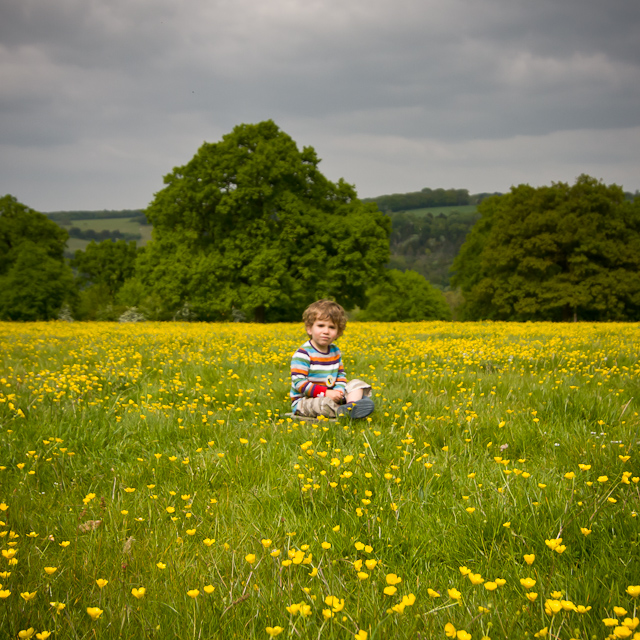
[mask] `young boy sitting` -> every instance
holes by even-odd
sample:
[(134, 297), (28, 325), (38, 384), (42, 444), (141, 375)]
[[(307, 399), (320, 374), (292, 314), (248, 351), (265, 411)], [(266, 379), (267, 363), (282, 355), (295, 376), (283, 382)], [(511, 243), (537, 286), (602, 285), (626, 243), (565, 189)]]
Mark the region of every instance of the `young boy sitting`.
[(334, 341), (343, 334), (347, 322), (346, 313), (340, 305), (330, 300), (320, 300), (310, 305), (303, 314), (304, 325), (309, 338), (293, 355), (291, 362), (291, 378), (292, 382), (290, 394), (293, 414), (308, 417), (324, 416), (330, 418), (334, 418), (344, 414), (353, 419), (364, 418), (373, 412), (375, 403), (371, 400), (372, 388), (365, 382), (355, 379), (347, 382), (340, 352)]

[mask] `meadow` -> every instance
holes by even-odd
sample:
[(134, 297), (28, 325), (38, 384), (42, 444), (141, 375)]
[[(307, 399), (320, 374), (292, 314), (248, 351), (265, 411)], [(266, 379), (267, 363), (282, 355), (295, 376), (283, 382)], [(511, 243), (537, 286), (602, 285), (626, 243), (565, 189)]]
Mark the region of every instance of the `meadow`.
[(350, 323), (339, 343), (348, 375), (370, 381), (377, 410), (366, 421), (300, 422), (287, 417), (290, 356), (306, 337), (301, 325), (56, 323), (0, 324), (0, 632), (6, 638), (385, 638), (554, 638), (571, 639), (640, 638), (639, 466), (640, 324)]

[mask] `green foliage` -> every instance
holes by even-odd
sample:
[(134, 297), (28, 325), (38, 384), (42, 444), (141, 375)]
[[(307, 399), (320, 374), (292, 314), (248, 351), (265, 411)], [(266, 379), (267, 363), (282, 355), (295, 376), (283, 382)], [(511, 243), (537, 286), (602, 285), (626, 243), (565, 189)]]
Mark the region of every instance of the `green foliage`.
[(573, 186), (561, 183), (535, 189), (527, 185), (512, 188), (509, 194), (484, 200), (477, 208), (483, 218), (473, 228), (455, 261), (453, 284), (462, 288), (466, 300), (462, 311), (467, 319), (538, 320), (568, 320), (574, 318), (593, 320), (627, 320), (640, 318), (640, 201), (629, 202), (620, 188), (614, 185), (609, 186), (582, 174)]
[(108, 240), (98, 243), (90, 242), (85, 251), (77, 251), (70, 265), (75, 268), (84, 288), (91, 285), (104, 284), (113, 298), (126, 280), (134, 276), (136, 258), (138, 253), (135, 242), (126, 242), (122, 240), (114, 242)]
[(146, 213), (153, 227), (153, 239), (138, 264), (138, 274), (145, 286), (165, 303), (165, 317), (170, 317), (187, 302), (201, 320), (230, 319), (234, 310), (256, 321), (297, 319), (306, 305), (320, 297), (333, 297), (347, 308), (364, 304), (367, 287), (378, 280), (389, 257), (388, 239), (391, 223), (372, 205), (362, 204), (352, 187), (341, 180), (334, 184), (321, 175), (315, 150), (307, 146), (300, 152), (294, 141), (270, 120), (256, 125), (239, 125), (219, 143), (205, 143), (191, 161), (165, 177), (165, 188), (158, 192)]
[(424, 277), (413, 271), (389, 270), (385, 280), (373, 287), (369, 292), (369, 304), (365, 311), (361, 314), (360, 319), (364, 320), (394, 322), (399, 321), (451, 320), (451, 313), (443, 293), (431, 286)]
[(470, 204), (470, 198), (468, 190), (464, 189), (435, 189), (425, 188), (420, 191), (401, 194), (384, 195), (375, 198), (367, 199), (367, 202), (375, 202), (382, 211), (403, 211), (428, 207), (464, 205)]
[(480, 217), (473, 205), (469, 210), (451, 208), (445, 213), (442, 208), (435, 209), (433, 214), (428, 210), (393, 213), (389, 214), (392, 222), (392, 232), (390, 238), (391, 259), (390, 266), (402, 270), (413, 270), (421, 274), (431, 283), (444, 288), (449, 287), (450, 268), (468, 233)]
[(12, 320), (45, 320), (55, 318), (63, 305), (75, 301), (75, 288), (71, 271), (63, 257), (65, 244), (68, 236), (67, 232), (41, 214), (20, 203), (11, 195), (0, 198), (0, 318)]

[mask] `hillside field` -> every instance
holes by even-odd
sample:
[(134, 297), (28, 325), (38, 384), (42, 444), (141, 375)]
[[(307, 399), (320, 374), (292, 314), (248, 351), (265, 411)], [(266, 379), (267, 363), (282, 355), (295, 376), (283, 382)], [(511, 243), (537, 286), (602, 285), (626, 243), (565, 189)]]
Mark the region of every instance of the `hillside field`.
[(0, 629), (7, 638), (328, 638), (332, 639), (449, 638), (464, 640), (531, 638), (592, 639), (639, 637), (640, 568), (639, 537), (640, 324), (350, 323), (339, 342), (348, 376), (370, 381), (377, 410), (366, 421), (300, 422), (287, 417), (290, 355), (306, 338), (302, 325), (51, 323), (0, 323)]

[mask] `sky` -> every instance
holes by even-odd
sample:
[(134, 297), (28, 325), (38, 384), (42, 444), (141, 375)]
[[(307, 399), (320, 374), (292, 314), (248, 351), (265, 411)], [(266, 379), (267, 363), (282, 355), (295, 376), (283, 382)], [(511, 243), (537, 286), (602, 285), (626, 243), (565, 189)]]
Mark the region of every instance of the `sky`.
[(573, 183), (582, 172), (630, 191), (640, 190), (640, 1), (631, 0), (4, 0), (0, 5), (0, 195), (10, 194), (37, 211), (123, 209), (145, 208), (163, 186), (163, 176), (189, 161), (204, 142), (216, 142), (237, 125), (271, 119), (301, 147), (311, 145), (322, 160), (320, 170), (332, 181), (343, 177), (363, 197), (433, 188), (467, 188), (471, 193), (503, 191), (522, 183), (538, 186), (559, 182)]

